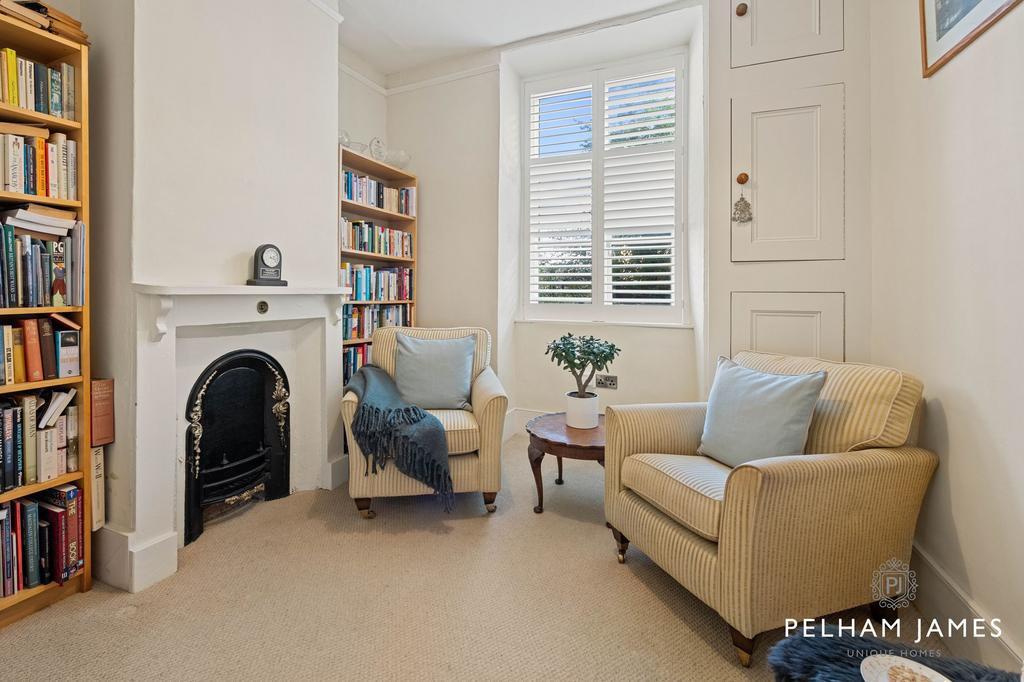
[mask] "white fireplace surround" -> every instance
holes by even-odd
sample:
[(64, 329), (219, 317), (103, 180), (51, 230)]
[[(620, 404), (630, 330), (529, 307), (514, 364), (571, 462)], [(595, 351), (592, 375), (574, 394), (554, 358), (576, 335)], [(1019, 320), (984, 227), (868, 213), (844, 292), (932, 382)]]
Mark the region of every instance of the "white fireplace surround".
[(190, 287), (135, 283), (136, 318), (135, 483), (131, 531), (105, 527), (96, 536), (94, 567), (100, 580), (131, 591), (139, 591), (177, 571), (177, 550), (183, 545), (184, 475), (187, 420), (185, 414), (189, 390), (205, 368), (224, 353), (244, 349), (256, 349), (272, 355), (284, 367), (290, 386), (291, 432), (290, 491), (337, 487), (343, 482), (342, 427), (339, 420), (342, 391), (341, 335), (340, 318), (346, 291), (340, 288), (222, 286)]

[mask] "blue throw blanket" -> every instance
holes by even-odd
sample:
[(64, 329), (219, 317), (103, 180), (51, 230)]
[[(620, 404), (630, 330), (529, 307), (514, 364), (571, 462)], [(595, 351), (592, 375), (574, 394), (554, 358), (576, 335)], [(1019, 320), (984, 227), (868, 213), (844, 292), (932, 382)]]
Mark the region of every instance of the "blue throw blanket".
[(359, 402), (351, 427), (352, 433), (366, 460), (366, 475), (384, 468), (388, 459), (392, 459), (400, 472), (430, 487), (440, 498), (446, 512), (451, 512), (454, 505), (453, 486), (449, 468), (447, 444), (443, 425), (436, 417), (402, 399), (392, 378), (382, 369), (372, 364), (358, 369), (344, 389), (355, 393)]

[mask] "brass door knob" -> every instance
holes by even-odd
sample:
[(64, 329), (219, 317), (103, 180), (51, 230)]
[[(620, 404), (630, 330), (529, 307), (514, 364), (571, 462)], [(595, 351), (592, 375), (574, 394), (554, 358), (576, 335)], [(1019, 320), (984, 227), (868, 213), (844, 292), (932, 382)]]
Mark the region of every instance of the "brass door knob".
[(736, 176), (736, 181), (738, 184), (745, 185), (749, 180), (749, 176), (746, 172), (742, 172)]
[(741, 3), (736, 6), (735, 12), (737, 16), (742, 17), (746, 15), (748, 10), (748, 6), (747, 3)]

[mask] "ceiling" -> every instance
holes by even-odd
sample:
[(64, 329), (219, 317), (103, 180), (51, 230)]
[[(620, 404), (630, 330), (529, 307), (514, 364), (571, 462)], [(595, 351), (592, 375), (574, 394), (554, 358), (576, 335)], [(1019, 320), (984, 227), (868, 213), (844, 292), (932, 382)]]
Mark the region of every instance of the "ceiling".
[(356, 53), (385, 75), (430, 63), (450, 59), (545, 34), (562, 31), (666, 5), (665, 0), (340, 0), (340, 10), (345, 19), (340, 28), (342, 45)]

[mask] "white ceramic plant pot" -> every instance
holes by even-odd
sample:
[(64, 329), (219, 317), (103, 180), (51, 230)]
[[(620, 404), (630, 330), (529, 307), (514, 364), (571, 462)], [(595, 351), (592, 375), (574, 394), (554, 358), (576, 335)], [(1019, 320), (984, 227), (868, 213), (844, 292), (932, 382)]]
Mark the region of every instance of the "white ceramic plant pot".
[(590, 429), (595, 428), (599, 425), (598, 404), (599, 400), (597, 394), (588, 392), (584, 398), (575, 397), (576, 391), (571, 391), (566, 394), (567, 407), (566, 412), (566, 423), (569, 427), (581, 429)]

